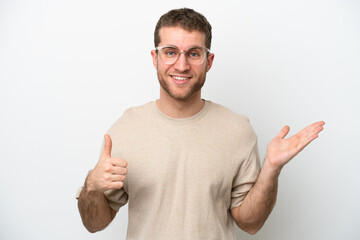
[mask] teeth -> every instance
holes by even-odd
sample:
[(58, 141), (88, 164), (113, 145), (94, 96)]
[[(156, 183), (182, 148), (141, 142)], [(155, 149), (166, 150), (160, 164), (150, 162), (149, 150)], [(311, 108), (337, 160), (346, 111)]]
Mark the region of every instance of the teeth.
[(190, 79), (186, 77), (172, 76), (172, 77), (176, 80), (181, 80), (179, 81)]

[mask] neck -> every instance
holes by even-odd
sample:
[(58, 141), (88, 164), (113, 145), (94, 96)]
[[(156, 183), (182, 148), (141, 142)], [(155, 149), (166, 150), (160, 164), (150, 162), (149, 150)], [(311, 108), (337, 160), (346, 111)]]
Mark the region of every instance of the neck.
[(205, 103), (201, 98), (201, 91), (198, 92), (189, 98), (184, 100), (175, 99), (171, 97), (165, 92), (161, 89), (160, 94), (160, 98), (156, 102), (158, 109), (163, 113), (169, 117), (174, 118), (187, 118), (192, 116), (200, 112), (203, 107)]

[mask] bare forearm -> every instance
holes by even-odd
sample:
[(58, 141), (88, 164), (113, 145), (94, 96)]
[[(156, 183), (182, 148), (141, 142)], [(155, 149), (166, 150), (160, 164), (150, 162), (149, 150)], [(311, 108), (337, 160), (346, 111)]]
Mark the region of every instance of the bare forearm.
[(276, 202), (278, 183), (278, 178), (282, 167), (286, 164), (311, 142), (318, 137), (318, 135), (323, 129), (325, 122), (321, 121), (312, 124), (308, 126), (295, 135), (287, 139), (284, 139), (291, 129), (287, 126), (283, 127), (279, 133), (269, 144), (267, 148), (267, 154), (260, 174), (255, 184), (240, 206), (231, 210), (231, 214), (239, 227), (248, 232), (254, 234), (261, 228), (270, 214)]
[(81, 217), (84, 225), (88, 231), (93, 233), (99, 231), (103, 229), (112, 221), (115, 216), (116, 212), (110, 208), (108, 203), (103, 193), (96, 191), (88, 191), (85, 187), (81, 193), (78, 200), (78, 206)]
[(103, 151), (97, 164), (94, 169), (90, 172), (85, 181), (85, 186), (78, 199), (78, 207), (84, 225), (88, 230), (90, 232), (95, 232), (104, 229), (114, 218), (117, 212), (110, 207), (104, 193), (105, 191), (113, 189), (121, 189), (123, 186), (123, 182), (127, 173), (127, 169), (126, 168), (127, 164), (126, 160), (119, 158), (111, 157), (112, 142), (111, 137), (106, 133), (104, 137), (105, 142)]
[(249, 193), (248, 193), (240, 207), (233, 209), (234, 213), (237, 217), (235, 220), (238, 226), (244, 230), (252, 234), (256, 233), (263, 225), (270, 214), (276, 202), (277, 193), (278, 185), (278, 177), (280, 173), (280, 169), (275, 169), (271, 167), (266, 158), (263, 167), (257, 180), (255, 184)]

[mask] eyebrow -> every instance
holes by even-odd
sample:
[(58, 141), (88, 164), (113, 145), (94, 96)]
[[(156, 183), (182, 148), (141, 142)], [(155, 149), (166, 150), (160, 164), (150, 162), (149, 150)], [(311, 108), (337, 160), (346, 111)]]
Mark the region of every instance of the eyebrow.
[[(207, 49), (206, 47), (202, 47), (197, 45), (192, 45), (194, 46), (191, 46), (185, 49), (199, 48), (202, 49), (204, 48)], [(164, 47), (172, 47), (180, 49), (180, 48), (174, 45), (170, 45), (172, 44), (166, 45), (165, 43)]]

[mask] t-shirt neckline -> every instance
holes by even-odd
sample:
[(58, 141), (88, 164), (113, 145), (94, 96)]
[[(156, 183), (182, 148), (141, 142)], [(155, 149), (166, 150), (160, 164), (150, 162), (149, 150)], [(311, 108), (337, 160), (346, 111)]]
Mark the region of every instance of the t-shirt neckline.
[(197, 121), (198, 120), (204, 116), (208, 110), (210, 105), (211, 105), (211, 101), (206, 100), (202, 99), (204, 100), (204, 105), (200, 111), (192, 116), (184, 118), (173, 118), (168, 116), (162, 112), (161, 112), (156, 103), (156, 101), (153, 101), (151, 102), (152, 108), (154, 112), (157, 116), (163, 120), (170, 122), (181, 124)]

